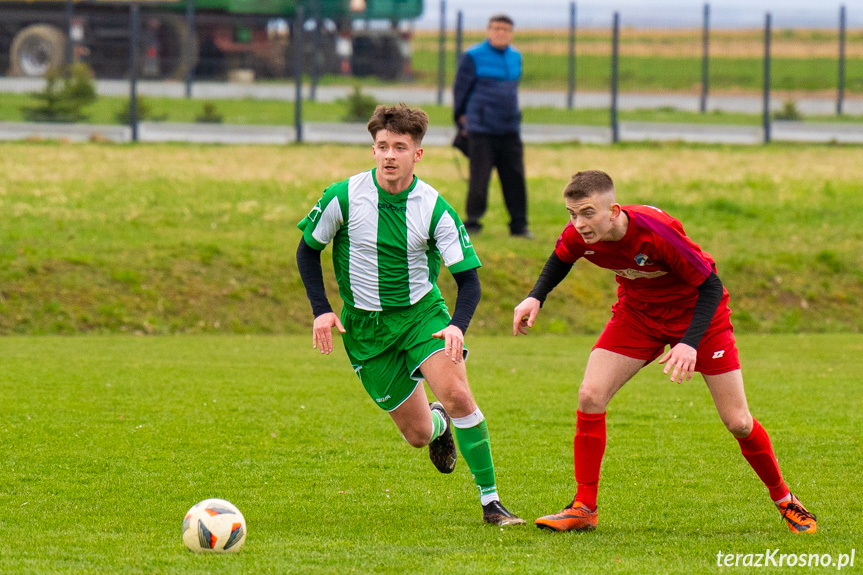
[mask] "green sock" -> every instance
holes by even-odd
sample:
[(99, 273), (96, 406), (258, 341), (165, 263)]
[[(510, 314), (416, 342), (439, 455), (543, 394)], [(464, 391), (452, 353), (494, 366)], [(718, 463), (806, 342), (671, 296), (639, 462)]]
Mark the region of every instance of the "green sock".
[(433, 441), (439, 437), (446, 429), (446, 423), (444, 418), (441, 413), (437, 410), (431, 410), (432, 421), (433, 427), (431, 439), (430, 441)]
[(478, 487), (481, 496), (496, 492), (496, 487), (494, 469), (491, 452), (489, 434), (485, 419), (477, 425), (469, 428), (461, 428), (453, 426), (459, 449), (473, 475), (474, 480)]

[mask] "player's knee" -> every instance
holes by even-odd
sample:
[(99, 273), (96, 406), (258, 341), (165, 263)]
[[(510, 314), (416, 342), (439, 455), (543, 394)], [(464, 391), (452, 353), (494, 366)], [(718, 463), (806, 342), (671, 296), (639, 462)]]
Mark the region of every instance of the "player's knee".
[(578, 395), (579, 403), (579, 409), (584, 412), (599, 413), (605, 409), (605, 395), (585, 381), (580, 386)]
[(726, 417), (723, 422), (729, 432), (736, 437), (741, 438), (749, 436), (752, 430), (753, 424), (751, 416), (747, 413)]
[(425, 431), (414, 429), (409, 429), (407, 430), (402, 430), (402, 436), (408, 444), (415, 448), (421, 448), (429, 445), (430, 435), (427, 430)]
[(442, 403), (450, 415), (471, 413), (475, 408), (473, 397), (466, 385), (464, 386), (456, 386), (446, 391), (443, 397), (438, 398)]

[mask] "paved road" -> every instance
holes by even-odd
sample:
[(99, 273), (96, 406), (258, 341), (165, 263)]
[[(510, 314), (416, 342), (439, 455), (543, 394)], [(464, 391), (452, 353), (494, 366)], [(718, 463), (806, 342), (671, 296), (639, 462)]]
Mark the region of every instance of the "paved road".
[[(239, 99), (246, 98), (293, 101), (295, 96), (294, 84), (280, 83), (235, 84), (220, 82), (198, 82), (193, 85), (192, 97), (196, 99)], [(697, 94), (676, 94), (624, 93), (619, 95), (618, 107), (624, 110), (667, 107), (687, 111), (699, 111), (699, 98)], [(406, 86), (363, 87), (363, 91), (374, 96), (381, 102), (404, 102), (410, 104), (431, 104), (437, 101), (437, 89)], [(708, 97), (707, 110), (720, 110), (728, 112), (761, 113), (763, 107), (762, 97), (758, 95), (727, 95), (718, 94)], [(565, 92), (521, 90), (520, 101), (523, 107), (547, 106), (561, 108), (566, 108), (566, 96)], [(138, 83), (139, 93), (146, 96), (184, 97), (185, 85), (180, 82), (143, 81)], [(795, 99), (799, 111), (805, 115), (828, 115), (836, 112), (836, 101), (834, 97), (804, 97)], [(41, 90), (45, 81), (38, 79), (10, 78), (0, 77), (0, 92), (24, 93)], [(574, 102), (575, 108), (609, 108), (610, 94), (597, 92), (576, 92)], [(129, 83), (124, 80), (98, 80), (97, 91), (100, 95), (125, 96), (129, 94)], [(319, 86), (315, 98), (323, 103), (345, 98), (353, 88), (349, 86)], [(846, 114), (863, 115), (863, 97), (844, 99), (843, 110)], [(782, 97), (776, 96), (771, 99), (771, 109), (781, 109), (783, 102)], [(444, 104), (451, 105), (451, 89), (443, 92)], [(304, 90), (305, 98), (310, 94), (307, 85)]]
[[(292, 126), (256, 126), (167, 123), (141, 123), (139, 127), (139, 140), (143, 142), (183, 141), (187, 142), (233, 144), (285, 144), (294, 142), (297, 137)], [(758, 144), (764, 141), (761, 127), (740, 126), (625, 122), (620, 124), (620, 140), (625, 141), (675, 141), (738, 144)], [(127, 126), (74, 124), (0, 123), (0, 140), (18, 140), (30, 138), (65, 139), (71, 141), (104, 140), (127, 142), (131, 140), (131, 129)], [(791, 122), (774, 122), (772, 129), (773, 141), (828, 142), (863, 144), (863, 126), (843, 124), (815, 124)], [(526, 143), (578, 142), (604, 144), (611, 143), (611, 129), (594, 126), (581, 126), (539, 125), (529, 124), (523, 126), (523, 138)], [(371, 144), (370, 137), (363, 124), (307, 123), (303, 129), (303, 141), (310, 143), (335, 143)], [(424, 141), (427, 146), (448, 145), (454, 135), (452, 129), (432, 126)]]

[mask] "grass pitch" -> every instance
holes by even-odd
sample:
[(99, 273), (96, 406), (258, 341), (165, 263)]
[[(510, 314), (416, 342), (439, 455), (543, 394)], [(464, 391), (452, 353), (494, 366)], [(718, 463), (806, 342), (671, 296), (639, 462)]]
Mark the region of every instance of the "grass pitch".
[[(339, 345), (333, 357), (322, 357), (312, 350), (309, 337), (242, 336), (3, 338), (0, 356), (0, 454), (0, 530), (4, 537), (0, 573), (417, 573), (462, 571), (472, 573), (716, 573), (717, 553), (841, 554), (859, 546), (863, 521), (854, 502), (863, 489), (863, 465), (860, 461), (863, 404), (857, 371), (863, 343), (858, 335), (752, 335), (739, 338), (751, 409), (770, 433), (789, 486), (819, 518), (819, 532), (811, 537), (790, 534), (733, 440), (723, 428), (701, 380), (674, 386), (652, 365), (622, 390), (609, 409), (609, 437), (600, 492), (600, 528), (589, 534), (551, 534), (529, 526), (504, 530), (482, 524), (477, 496), (463, 459), (450, 477), (437, 474), (424, 451), (409, 448), (385, 414), (365, 395)], [(577, 388), (593, 336), (469, 337), (471, 385), (489, 422), (500, 490), (506, 504), (528, 520), (560, 509), (574, 494), (571, 447)], [(197, 556), (186, 551), (179, 534), (184, 513), (195, 501), (220, 496), (240, 506), (250, 532), (243, 550), (236, 556)]]

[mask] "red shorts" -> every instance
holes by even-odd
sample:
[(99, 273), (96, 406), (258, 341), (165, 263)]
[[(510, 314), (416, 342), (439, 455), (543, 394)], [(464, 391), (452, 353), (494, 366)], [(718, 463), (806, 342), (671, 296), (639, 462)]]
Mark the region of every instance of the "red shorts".
[[(633, 306), (618, 302), (612, 307), (613, 314), (594, 347), (614, 352), (631, 358), (642, 359), (649, 363), (656, 359), (664, 352), (666, 345), (674, 347), (680, 340), (691, 322), (692, 310), (681, 311), (677, 308), (666, 308), (651, 306), (649, 314)], [(741, 368), (737, 349), (726, 296), (721, 303), (698, 347), (695, 371), (708, 375), (717, 375)]]

